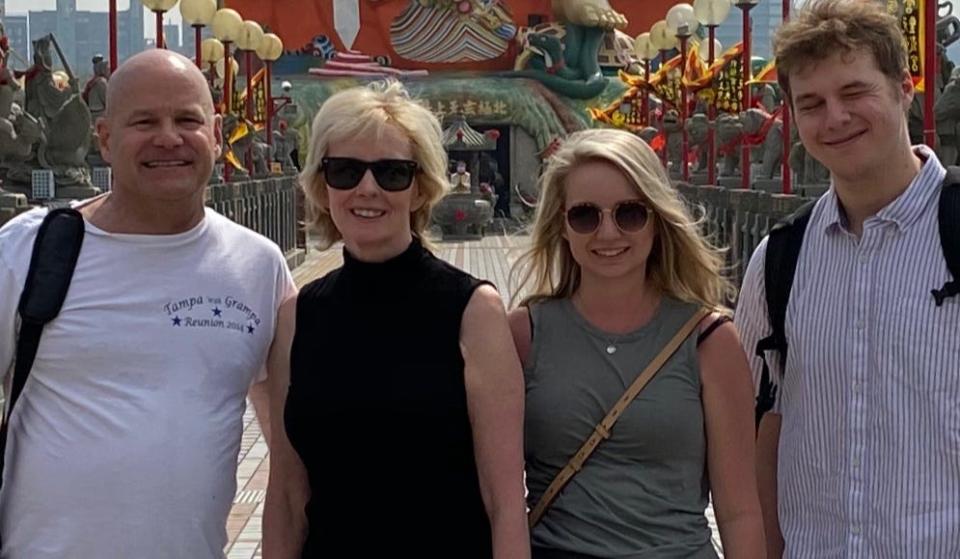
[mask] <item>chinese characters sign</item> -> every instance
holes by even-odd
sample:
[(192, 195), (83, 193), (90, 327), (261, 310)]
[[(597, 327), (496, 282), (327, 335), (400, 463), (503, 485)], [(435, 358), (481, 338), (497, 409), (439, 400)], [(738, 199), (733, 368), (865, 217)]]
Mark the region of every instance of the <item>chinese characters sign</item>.
[(468, 99), (439, 99), (428, 99), (421, 102), (442, 121), (448, 116), (461, 114), (466, 117), (482, 117), (496, 119), (503, 119), (509, 117), (508, 104), (500, 100), (493, 101)]
[(887, 0), (887, 9), (889, 13), (898, 17), (901, 29), (905, 38), (908, 58), (907, 65), (917, 92), (924, 92), (924, 59), (925, 51), (924, 47), (925, 33), (924, 13), (927, 0)]

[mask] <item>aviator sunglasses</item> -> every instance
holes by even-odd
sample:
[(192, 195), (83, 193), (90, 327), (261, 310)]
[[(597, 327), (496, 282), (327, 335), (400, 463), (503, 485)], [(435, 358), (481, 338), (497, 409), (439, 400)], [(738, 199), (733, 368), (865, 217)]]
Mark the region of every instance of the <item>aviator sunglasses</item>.
[(348, 190), (356, 187), (368, 169), (371, 170), (378, 185), (385, 191), (396, 192), (408, 189), (411, 185), (419, 166), (415, 161), (396, 159), (383, 159), (375, 161), (366, 161), (344, 157), (326, 157), (321, 160), (321, 168), (327, 185), (338, 190)]
[(648, 221), (649, 211), (645, 205), (636, 199), (617, 203), (612, 209), (603, 209), (592, 203), (583, 203), (570, 207), (566, 212), (566, 220), (572, 230), (579, 234), (589, 234), (594, 232), (600, 227), (604, 214), (609, 212), (612, 216), (615, 224), (622, 233), (635, 233), (641, 231)]

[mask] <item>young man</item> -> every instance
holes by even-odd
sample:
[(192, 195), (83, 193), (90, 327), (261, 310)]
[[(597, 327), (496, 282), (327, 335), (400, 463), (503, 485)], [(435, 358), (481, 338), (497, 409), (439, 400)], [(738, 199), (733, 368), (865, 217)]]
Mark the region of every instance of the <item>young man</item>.
[[(60, 315), (45, 327), (34, 366), (11, 419), (0, 507), (4, 559), (50, 559), (67, 557), (222, 558), (226, 537), (225, 522), (235, 494), (235, 479), (246, 394), (265, 400), (264, 365), (273, 339), (277, 310), (295, 291), (280, 250), (271, 242), (204, 207), (204, 194), (220, 147), (221, 129), (205, 79), (188, 58), (160, 49), (137, 54), (120, 67), (108, 83), (106, 115), (97, 123), (102, 156), (113, 165), (113, 191), (78, 206), (85, 220), (85, 235), (77, 266)], [(17, 308), (37, 231), (46, 211), (32, 211), (11, 221), (0, 232), (0, 376), (12, 369), (18, 329)]]
[[(851, 0), (814, 0), (780, 28), (774, 43), (780, 83), (792, 106), (800, 138), (806, 150), (832, 172), (832, 188), (814, 205), (805, 230), (786, 314), (787, 361), (782, 371), (776, 351), (764, 354), (777, 390), (774, 410), (762, 419), (758, 437), (758, 472), (770, 557), (819, 557), (923, 558), (960, 557), (960, 302), (953, 296), (939, 306), (931, 293), (951, 278), (941, 245), (937, 212), (946, 171), (929, 148), (910, 145), (905, 114), (914, 95), (903, 38), (895, 18), (886, 14), (882, 3)], [(758, 340), (770, 334), (764, 279), (768, 240), (764, 240), (751, 258), (735, 318), (748, 354), (753, 355)], [(764, 361), (754, 356), (750, 363), (759, 379)]]

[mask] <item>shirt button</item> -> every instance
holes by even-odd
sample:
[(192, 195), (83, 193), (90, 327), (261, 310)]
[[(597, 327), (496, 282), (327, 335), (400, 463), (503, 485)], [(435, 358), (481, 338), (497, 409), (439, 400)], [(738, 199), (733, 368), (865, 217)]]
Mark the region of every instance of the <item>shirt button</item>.
[(859, 255), (859, 260), (861, 263), (865, 263), (869, 260), (869, 256), (868, 253), (864, 252)]
[(859, 468), (861, 464), (860, 458), (855, 456), (852, 460), (852, 466), (855, 468)]
[(851, 532), (855, 535), (859, 535), (861, 533), (861, 529), (859, 524), (854, 524), (851, 528)]
[(855, 324), (856, 329), (861, 330), (865, 329), (865, 321), (861, 319), (862, 320), (857, 320)]

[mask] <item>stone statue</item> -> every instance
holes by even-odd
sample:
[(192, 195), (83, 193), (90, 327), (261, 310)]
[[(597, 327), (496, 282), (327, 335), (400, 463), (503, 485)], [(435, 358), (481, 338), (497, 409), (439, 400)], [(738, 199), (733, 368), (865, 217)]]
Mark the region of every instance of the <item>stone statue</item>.
[(278, 128), (273, 131), (274, 160), (280, 163), (283, 173), (293, 173), (297, 171), (295, 164), (291, 156), (297, 146), (298, 139), (295, 131), (290, 129), (284, 119), (279, 122)]
[(516, 71), (509, 76), (535, 79), (552, 90), (566, 97), (581, 99), (593, 98), (603, 92), (607, 83), (600, 66), (598, 56), (603, 48), (604, 36), (608, 31), (626, 28), (627, 18), (612, 8), (607, 0), (551, 0), (555, 21), (546, 27), (538, 26), (536, 31), (523, 35), (523, 48), (515, 66)]
[(793, 128), (791, 142), (792, 147), (789, 157), (790, 168), (794, 172), (796, 179), (796, 187), (803, 189), (813, 187), (822, 188), (829, 184), (829, 171), (818, 161), (808, 153), (799, 138), (796, 128)]
[(264, 178), (270, 175), (270, 164), (273, 150), (263, 139), (261, 133), (255, 130), (253, 123), (243, 120), (239, 120), (236, 116), (231, 114), (224, 118), (223, 131), (225, 146), (225, 164), (230, 164), (228, 152), (234, 157), (239, 166), (235, 166), (230, 181), (244, 180), (250, 178), (250, 173), (245, 164), (248, 147), (252, 164), (253, 178)]
[(680, 121), (678, 111), (671, 109), (665, 113), (662, 123), (662, 129), (665, 135), (667, 153), (670, 169), (671, 176), (677, 177), (681, 176), (682, 158), (682, 126)]
[(109, 63), (99, 54), (92, 58), (94, 75), (85, 85), (82, 96), (90, 111), (92, 120), (94, 124), (91, 128), (90, 150), (87, 157), (87, 162), (91, 167), (106, 166), (107, 164), (101, 157), (95, 123), (104, 113), (106, 109), (106, 100), (107, 84), (110, 73)]
[(757, 92), (761, 105), (767, 113), (773, 113), (780, 106), (780, 102), (777, 97), (775, 89), (769, 84), (763, 84), (759, 92)]
[(960, 102), (960, 69), (955, 69), (949, 81), (941, 94), (937, 99), (934, 107), (937, 131), (940, 143), (940, 150), (939, 154), (941, 161), (944, 165), (956, 165), (960, 148)]
[(781, 168), (783, 149), (783, 127), (782, 122), (762, 109), (751, 108), (741, 114), (742, 130), (750, 145), (757, 146), (754, 150), (759, 164), (759, 171), (751, 174), (758, 179), (772, 179)]
[(6, 172), (7, 180), (26, 184), (30, 183), (37, 147), (41, 142), (45, 143), (46, 139), (42, 123), (39, 119), (23, 111), (18, 105), (14, 104), (6, 117), (0, 118), (0, 165)]
[(86, 84), (82, 95), (90, 111), (92, 119), (96, 119), (103, 115), (106, 108), (106, 98), (107, 84), (110, 73), (109, 62), (104, 59), (103, 55), (98, 54), (92, 58), (94, 73), (92, 78)]
[(63, 91), (58, 87), (53, 76), (51, 46), (54, 40), (52, 34), (33, 41), (34, 64), (26, 73), (25, 98), (26, 112), (41, 121), (45, 130), (50, 132), (41, 139), (37, 152), (38, 167), (54, 171), (57, 186), (75, 186), (88, 190), (71, 192), (66, 197), (84, 197), (97, 193), (90, 182), (90, 171), (85, 159), (90, 145), (91, 114), (80, 93), (75, 76), (69, 73), (69, 87)]
[(740, 176), (740, 148), (742, 137), (743, 126), (738, 115), (723, 112), (716, 120), (717, 149), (720, 160), (720, 169), (719, 176), (724, 177)]
[(651, 126), (646, 126), (638, 133), (639, 137), (649, 145), (652, 145), (654, 139), (659, 133), (658, 128)]
[(707, 171), (708, 159), (708, 145), (707, 143), (708, 133), (713, 124), (709, 120), (706, 114), (702, 113), (695, 113), (687, 119), (686, 126), (688, 138), (688, 146), (690, 151), (696, 151), (697, 155), (697, 161), (693, 172), (702, 173)]
[(457, 161), (456, 164), (455, 172), (451, 174), (449, 180), (452, 192), (471, 192), (471, 173), (467, 169), (466, 163), (462, 161)]

